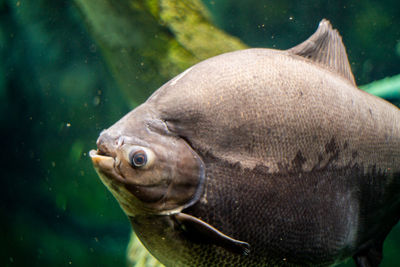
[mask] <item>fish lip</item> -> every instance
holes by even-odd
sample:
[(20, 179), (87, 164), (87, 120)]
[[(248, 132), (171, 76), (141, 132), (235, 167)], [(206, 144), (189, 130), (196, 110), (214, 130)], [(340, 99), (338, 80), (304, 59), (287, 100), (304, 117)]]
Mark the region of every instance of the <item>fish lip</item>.
[(96, 150), (93, 149), (89, 151), (89, 155), (91, 158), (94, 165), (97, 166), (99, 165), (100, 161), (105, 160), (109, 160), (111, 159), (115, 161), (115, 160), (112, 156), (108, 155), (100, 150)]
[(96, 150), (92, 149), (89, 151), (89, 155), (91, 158), (98, 157), (111, 157), (109, 156), (108, 156), (103, 152), (98, 149)]
[(117, 161), (116, 158), (106, 154), (100, 150), (95, 150), (93, 149), (89, 151), (89, 155), (96, 170), (105, 174), (104, 176), (108, 178), (110, 180), (115, 180), (121, 183), (126, 183), (126, 179), (120, 172), (116, 165)]

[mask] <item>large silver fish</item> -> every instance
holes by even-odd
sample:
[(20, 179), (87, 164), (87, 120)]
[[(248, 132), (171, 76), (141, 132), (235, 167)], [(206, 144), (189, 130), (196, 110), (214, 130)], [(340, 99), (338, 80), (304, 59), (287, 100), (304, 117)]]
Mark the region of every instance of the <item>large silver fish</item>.
[(188, 69), (158, 89), (146, 102), (129, 113), (111, 127), (103, 131), (97, 141), (98, 149), (89, 153), (101, 179), (118, 201), (131, 222), (133, 229), (147, 249), (161, 262), (167, 266), (328, 266), (352, 257), (358, 266), (378, 266), (382, 257), (382, 245), (387, 235), (400, 219), (400, 112), (398, 108), (383, 100), (362, 91), (356, 87), (341, 37), (327, 20), (322, 20), (318, 29), (308, 40), (289, 50), (251, 49), (228, 53), (208, 59)]

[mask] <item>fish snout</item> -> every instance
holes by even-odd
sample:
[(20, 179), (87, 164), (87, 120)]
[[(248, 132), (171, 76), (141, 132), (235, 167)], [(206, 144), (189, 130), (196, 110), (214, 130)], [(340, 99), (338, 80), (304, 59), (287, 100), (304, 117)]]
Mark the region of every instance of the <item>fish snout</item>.
[(117, 138), (111, 135), (105, 131), (103, 131), (98, 138), (96, 143), (98, 151), (96, 152), (100, 155), (104, 155), (106, 156), (115, 157), (116, 155), (115, 149), (116, 147), (116, 142)]
[(117, 156), (117, 152), (118, 144), (120, 138), (111, 135), (104, 130), (100, 135), (96, 142), (97, 146), (97, 150), (90, 150), (89, 155), (95, 168), (103, 182), (107, 185), (111, 180), (117, 180), (123, 182), (124, 180), (116, 168), (118, 168), (120, 161)]

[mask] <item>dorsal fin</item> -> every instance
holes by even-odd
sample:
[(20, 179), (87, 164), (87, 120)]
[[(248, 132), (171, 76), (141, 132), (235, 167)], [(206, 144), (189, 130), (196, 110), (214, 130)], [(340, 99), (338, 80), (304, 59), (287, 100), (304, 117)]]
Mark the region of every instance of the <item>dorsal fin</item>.
[(345, 47), (343, 43), (340, 35), (336, 29), (333, 29), (329, 21), (324, 18), (319, 24), (317, 31), (302, 43), (288, 50), (289, 53), (304, 57), (320, 64), (339, 74), (348, 80), (354, 85), (356, 85), (347, 56)]

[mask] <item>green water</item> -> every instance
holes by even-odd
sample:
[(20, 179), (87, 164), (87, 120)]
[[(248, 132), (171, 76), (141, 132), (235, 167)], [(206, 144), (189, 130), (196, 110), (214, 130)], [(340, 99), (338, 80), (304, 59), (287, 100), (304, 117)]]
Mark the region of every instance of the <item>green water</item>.
[[(44, 0), (32, 1), (0, 0), (0, 87), (2, 134), (2, 185), (0, 197), (1, 225), (1, 239), (0, 266), (125, 266), (126, 246), (129, 240), (130, 225), (116, 202), (97, 177), (86, 153), (94, 147), (99, 132), (113, 123), (132, 108), (111, 75), (100, 46), (93, 38), (89, 29), (84, 22), (87, 18), (73, 1), (58, 1)], [(333, 25), (340, 30), (347, 48), (351, 64), (358, 84), (364, 84), (400, 73), (400, 1), (308, 1), (304, 4), (287, 1), (266, 1), (258, 0), (240, 1), (217, 0), (204, 2), (211, 12), (213, 23), (253, 47), (271, 47), (286, 49), (302, 41), (310, 35), (323, 17), (330, 19)], [(383, 266), (400, 266), (400, 225), (396, 226), (385, 243)], [(132, 84), (132, 90), (140, 90), (143, 95), (149, 95), (156, 87), (135, 88)], [(141, 72), (131, 74), (140, 78)], [(351, 261), (346, 266), (354, 266)], [(398, 103), (400, 99), (391, 99)]]

